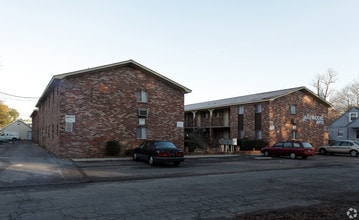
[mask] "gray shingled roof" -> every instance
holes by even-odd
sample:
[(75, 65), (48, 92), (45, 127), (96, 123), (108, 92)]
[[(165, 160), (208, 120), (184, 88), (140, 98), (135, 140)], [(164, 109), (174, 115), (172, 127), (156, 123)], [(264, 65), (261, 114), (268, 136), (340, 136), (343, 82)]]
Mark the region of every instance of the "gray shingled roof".
[(309, 93), (321, 101), (329, 107), (331, 106), (330, 104), (321, 98), (316, 95), (311, 91), (305, 87), (304, 86), (302, 87), (298, 87), (280, 90), (268, 92), (254, 94), (242, 96), (223, 99), (211, 101), (192, 104), (185, 105), (185, 111), (191, 111), (211, 108), (215, 108), (226, 107), (234, 105), (241, 105), (246, 104), (263, 102), (272, 101), (278, 98), (289, 94), (295, 92), (302, 90), (303, 90)]

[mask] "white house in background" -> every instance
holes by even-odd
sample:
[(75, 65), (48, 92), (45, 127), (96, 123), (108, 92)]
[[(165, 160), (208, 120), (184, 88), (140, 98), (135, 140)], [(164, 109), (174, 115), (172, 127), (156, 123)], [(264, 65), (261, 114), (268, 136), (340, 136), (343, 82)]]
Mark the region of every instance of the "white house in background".
[(20, 139), (23, 140), (31, 140), (32, 138), (32, 130), (31, 126), (27, 124), (21, 120), (17, 120), (0, 129), (1, 134), (10, 133), (16, 133), (18, 134)]
[(354, 107), (342, 115), (337, 119), (328, 127), (329, 135), (329, 140), (333, 141), (334, 140), (359, 140), (359, 108)]

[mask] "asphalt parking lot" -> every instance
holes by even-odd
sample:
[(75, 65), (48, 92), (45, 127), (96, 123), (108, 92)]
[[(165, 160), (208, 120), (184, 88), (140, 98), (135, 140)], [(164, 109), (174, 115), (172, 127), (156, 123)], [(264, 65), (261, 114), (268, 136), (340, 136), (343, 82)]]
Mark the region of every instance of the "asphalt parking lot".
[(138, 161), (134, 161), (130, 158), (114, 159), (93, 159), (89, 160), (83, 159), (73, 159), (74, 163), (79, 170), (85, 175), (88, 181), (132, 180), (141, 179), (188, 176), (219, 174), (249, 172), (272, 170), (281, 170), (305, 168), (335, 167), (359, 165), (359, 158), (353, 157), (346, 155), (326, 156), (318, 155), (304, 159), (297, 159), (293, 160), (288, 157), (273, 157), (267, 158), (260, 155), (209, 155), (201, 156), (193, 155), (191, 156), (186, 156), (186, 160), (177, 167), (167, 164), (159, 164), (155, 166), (149, 166), (146, 162)]
[(61, 159), (43, 149), (37, 145), (30, 142), (19, 142), (0, 145), (0, 187), (9, 187), (29, 185), (38, 185), (87, 182), (132, 180), (187, 176), (218, 174), (261, 171), (268, 170), (281, 170), (288, 169), (309, 168), (351, 166), (358, 165), (359, 158), (346, 155), (327, 156), (317, 155), (304, 160), (300, 159), (293, 160), (288, 157), (279, 157), (267, 158), (260, 155), (186, 155), (186, 160), (177, 167), (166, 164), (161, 164), (154, 166), (150, 166), (144, 162), (138, 161), (133, 161), (132, 158), (103, 158), (81, 159)]
[(222, 155), (188, 156), (185, 161), (176, 167), (166, 164), (150, 166), (144, 162), (133, 161), (129, 158), (78, 160), (60, 159), (34, 144), (27, 142), (0, 146), (0, 204), (3, 208), (0, 212), (0, 219), (151, 219), (348, 219), (347, 212), (354, 209), (359, 210), (359, 176), (357, 175), (359, 158), (344, 155), (332, 156), (323, 156), (319, 155), (305, 159), (291, 159), (283, 157), (268, 158), (246, 155)]

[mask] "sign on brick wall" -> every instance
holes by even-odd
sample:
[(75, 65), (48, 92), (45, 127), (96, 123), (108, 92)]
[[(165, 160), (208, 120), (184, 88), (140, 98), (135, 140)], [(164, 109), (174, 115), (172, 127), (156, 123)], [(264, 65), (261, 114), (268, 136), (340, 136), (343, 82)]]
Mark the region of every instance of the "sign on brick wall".
[(65, 115), (65, 122), (74, 123), (75, 123), (75, 115)]

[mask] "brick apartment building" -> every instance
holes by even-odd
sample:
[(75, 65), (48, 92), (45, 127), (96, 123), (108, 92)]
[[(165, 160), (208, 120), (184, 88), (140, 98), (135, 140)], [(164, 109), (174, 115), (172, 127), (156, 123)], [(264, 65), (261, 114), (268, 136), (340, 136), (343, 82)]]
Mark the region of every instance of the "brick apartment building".
[(186, 105), (185, 108), (185, 129), (186, 135), (199, 135), (206, 140), (209, 147), (217, 147), (220, 139), (226, 139), (237, 138), (238, 140), (244, 138), (264, 140), (270, 144), (273, 144), (278, 141), (293, 139), (300, 139), (311, 142), (315, 147), (320, 145), (327, 144), (328, 136), (326, 121), (328, 116), (328, 108), (332, 106), (327, 102), (316, 95), (311, 91), (305, 87), (293, 88), (238, 97)]
[(145, 139), (163, 139), (172, 141), (179, 147), (183, 147), (184, 131), (184, 94), (191, 92), (191, 90), (132, 60), (116, 63), (63, 74), (53, 76), (51, 80), (36, 105), (37, 109), (32, 113), (33, 127), (33, 140), (41, 146), (63, 158), (105, 157), (105, 145), (107, 141), (116, 140), (120, 142), (122, 149), (137, 147)]

